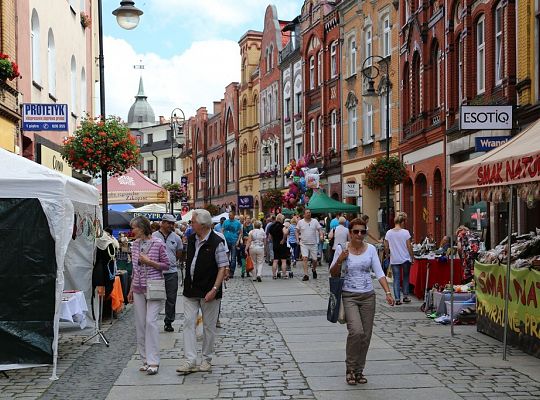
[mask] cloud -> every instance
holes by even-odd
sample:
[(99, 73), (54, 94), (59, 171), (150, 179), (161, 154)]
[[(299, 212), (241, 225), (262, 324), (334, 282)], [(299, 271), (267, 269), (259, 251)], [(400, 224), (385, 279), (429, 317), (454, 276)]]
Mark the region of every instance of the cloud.
[(212, 113), (212, 102), (222, 98), (226, 87), (229, 83), (240, 79), (240, 59), (238, 42), (229, 40), (212, 40), (192, 42), (190, 47), (182, 53), (166, 59), (155, 53), (138, 54), (131, 45), (124, 40), (110, 37), (104, 37), (106, 100), (107, 115), (116, 115), (126, 120), (129, 109), (134, 101), (134, 97), (137, 93), (141, 70), (137, 70), (132, 67), (142, 62), (145, 66), (142, 72), (145, 94), (157, 117), (161, 115), (168, 117), (174, 108), (179, 107), (186, 113), (186, 117), (193, 115), (198, 108), (204, 106)]

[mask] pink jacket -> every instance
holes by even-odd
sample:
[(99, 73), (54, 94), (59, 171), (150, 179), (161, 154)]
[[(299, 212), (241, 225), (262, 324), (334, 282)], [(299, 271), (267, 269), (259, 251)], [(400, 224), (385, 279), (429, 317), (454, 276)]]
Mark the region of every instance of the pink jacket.
[(146, 265), (139, 265), (140, 243), (140, 239), (137, 239), (132, 246), (132, 263), (133, 267), (132, 286), (133, 291), (137, 293), (144, 293), (146, 289), (147, 276), (149, 280), (158, 279), (164, 279), (162, 270), (169, 270), (170, 263), (166, 251), (166, 247), (162, 240), (152, 237), (150, 240), (151, 246), (147, 254), (148, 257), (153, 261), (157, 262), (160, 266), (160, 271), (154, 268)]

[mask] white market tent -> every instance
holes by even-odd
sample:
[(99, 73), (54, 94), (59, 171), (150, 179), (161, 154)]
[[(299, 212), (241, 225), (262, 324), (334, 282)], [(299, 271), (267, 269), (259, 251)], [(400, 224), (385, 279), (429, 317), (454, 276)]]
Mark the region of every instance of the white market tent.
[[(93, 238), (82, 238), (78, 240), (72, 240), (75, 213), (80, 217), (90, 216), (101, 220), (101, 211), (99, 205), (99, 193), (95, 187), (52, 170), (20, 156), (0, 148), (0, 199), (37, 199), (45, 215), (51, 236), (54, 241), (54, 257), (57, 267), (56, 274), (53, 328), (52, 354), (53, 364), (52, 379), (57, 379), (56, 374), (58, 347), (59, 313), (64, 288), (83, 290), (88, 300), (91, 290), (91, 279), (93, 267), (93, 260), (94, 242)], [(4, 299), (3, 305), (18, 301), (19, 299)], [(3, 364), (0, 358), (0, 369), (11, 369), (8, 364)], [(23, 366), (10, 364), (16, 369)], [(9, 265), (4, 264), (4, 270), (9, 269)], [(27, 234), (32, 234), (30, 226)], [(28, 336), (32, 336), (32, 332), (28, 331)], [(0, 268), (3, 261), (0, 257)]]
[(165, 213), (167, 212), (166, 205), (162, 204), (153, 203), (151, 204), (145, 205), (140, 207), (127, 210), (127, 212), (132, 213)]

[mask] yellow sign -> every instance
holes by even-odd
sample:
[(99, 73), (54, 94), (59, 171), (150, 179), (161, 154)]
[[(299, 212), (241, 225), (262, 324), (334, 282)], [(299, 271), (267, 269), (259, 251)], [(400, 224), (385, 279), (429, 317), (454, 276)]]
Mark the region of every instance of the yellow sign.
[(72, 176), (72, 169), (67, 162), (63, 160), (60, 153), (45, 146), (46, 145), (40, 144), (41, 152), (41, 165), (45, 166), (67, 176)]

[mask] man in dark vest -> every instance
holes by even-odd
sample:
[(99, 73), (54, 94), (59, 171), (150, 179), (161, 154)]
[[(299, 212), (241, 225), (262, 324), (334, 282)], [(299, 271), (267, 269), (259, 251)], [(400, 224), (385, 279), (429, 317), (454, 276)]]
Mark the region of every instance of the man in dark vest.
[[(184, 347), (184, 357), (176, 371), (183, 374), (199, 371), (211, 371), (211, 362), (214, 351), (215, 338), (217, 333), (216, 322), (218, 317), (222, 292), (221, 286), (225, 275), (225, 269), (229, 264), (226, 241), (212, 230), (212, 221), (210, 213), (203, 209), (195, 209), (192, 215), (192, 226), (195, 234), (188, 237), (186, 267), (183, 292), (184, 310), (184, 325), (183, 329)], [(196, 323), (199, 307), (202, 311), (203, 328), (202, 362), (198, 367), (196, 364), (197, 356)]]

